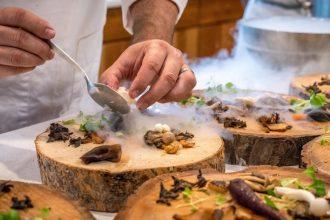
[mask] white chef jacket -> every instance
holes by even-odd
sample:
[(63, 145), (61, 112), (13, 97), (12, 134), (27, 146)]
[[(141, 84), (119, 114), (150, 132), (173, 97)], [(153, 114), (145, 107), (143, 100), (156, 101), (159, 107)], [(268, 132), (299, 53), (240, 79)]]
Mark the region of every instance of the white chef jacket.
[[(59, 115), (69, 111), (73, 111), (77, 110), (81, 107), (82, 97), (88, 99), (86, 87), (84, 80), (81, 74), (75, 71), (76, 70), (57, 55), (53, 60), (47, 62), (43, 65), (30, 72), (0, 79), (0, 133), (23, 127), (43, 121), (59, 117)], [(4, 0), (0, 0), (0, 7), (20, 7), (31, 11), (48, 21), (56, 29), (56, 36), (54, 41), (59, 45), (79, 63), (87, 73), (92, 81), (97, 82), (101, 54), (102, 44), (103, 27), (106, 19), (106, 0), (100, 0)], [(137, 0), (122, 0), (123, 20), (126, 29), (131, 33), (132, 27), (132, 19), (129, 10), (129, 6)], [(187, 0), (173, 0), (177, 5), (181, 15), (186, 5)]]

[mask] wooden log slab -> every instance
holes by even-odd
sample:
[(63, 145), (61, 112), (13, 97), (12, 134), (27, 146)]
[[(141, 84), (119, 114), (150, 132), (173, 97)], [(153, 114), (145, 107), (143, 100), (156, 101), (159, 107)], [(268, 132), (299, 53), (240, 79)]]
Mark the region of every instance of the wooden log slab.
[[(99, 162), (86, 165), (79, 159), (84, 153), (99, 145), (91, 144), (84, 144), (77, 148), (69, 147), (67, 142), (57, 142), (47, 143), (48, 136), (48, 132), (39, 135), (35, 141), (42, 181), (46, 185), (64, 192), (72, 198), (80, 201), (87, 207), (92, 210), (112, 212), (117, 212), (123, 205), (127, 197), (131, 194), (144, 182), (149, 179), (161, 174), (179, 171), (184, 171), (202, 168), (212, 168), (222, 172), (224, 171), (224, 154), (223, 141), (213, 129), (203, 128), (201, 132), (192, 128), (191, 133), (195, 134), (195, 139), (196, 147), (182, 149), (176, 154), (167, 154), (162, 150), (144, 144), (141, 136), (141, 142), (137, 143), (132, 141), (128, 138), (122, 143), (122, 154), (121, 161), (117, 163), (105, 162)], [(76, 126), (66, 126), (74, 133), (82, 135)]]
[[(158, 198), (160, 189), (160, 182), (163, 182), (164, 186), (168, 189), (172, 186), (172, 180), (171, 175), (192, 182), (196, 181), (196, 171), (190, 171), (188, 172), (182, 172), (169, 175), (167, 174), (159, 176), (144, 183), (134, 194), (129, 197), (125, 206), (118, 214), (115, 218), (117, 220), (133, 220), (137, 219), (152, 220), (172, 220), (175, 214), (191, 213), (191, 207), (187, 207), (177, 208), (177, 205), (182, 203), (182, 201), (172, 201), (170, 206), (158, 204), (156, 202)], [(203, 176), (208, 180), (230, 180), (238, 177), (243, 173), (257, 172), (265, 175), (269, 175), (287, 178), (297, 178), (304, 184), (310, 184), (310, 179), (304, 174), (302, 169), (294, 168), (282, 168), (271, 166), (255, 166), (240, 172), (230, 173), (225, 174), (214, 171), (203, 171), (204, 175)], [(206, 200), (206, 201), (198, 205), (204, 208), (216, 208), (214, 200)], [(317, 176), (326, 182), (325, 183), (329, 186), (330, 180), (322, 175)], [(255, 219), (260, 219), (260, 217), (252, 218)], [(193, 218), (196, 219), (203, 219), (201, 218)]]
[[(328, 74), (311, 74), (313, 75), (308, 75), (298, 76), (293, 78), (291, 83), (290, 84), (290, 90), (289, 90), (292, 95), (307, 99), (310, 96), (308, 91), (306, 91), (305, 87), (307, 87), (311, 85), (315, 82), (319, 83), (321, 80), (321, 78), (326, 76), (330, 77), (330, 75)], [(330, 85), (320, 85), (318, 86), (322, 93), (325, 93), (328, 98), (330, 97)]]
[[(325, 125), (327, 127), (330, 123), (322, 123), (306, 121), (294, 121), (286, 122), (293, 127), (285, 132), (273, 132), (266, 133), (263, 127), (255, 118), (247, 117), (236, 117), (247, 122), (247, 127), (242, 129), (236, 128), (225, 128), (222, 136), (225, 143), (225, 161), (231, 164), (237, 164), (241, 163), (249, 165), (272, 165), (283, 166), (298, 165), (300, 161), (300, 157), (302, 146), (316, 137), (323, 134)], [(223, 128), (223, 124), (219, 126)]]
[[(288, 109), (277, 110), (269, 109), (266, 107), (258, 106), (257, 113), (243, 117), (239, 116), (235, 116), (235, 118), (245, 121), (247, 126), (244, 128), (224, 128), (223, 124), (219, 123), (219, 127), (222, 131), (221, 136), (223, 138), (225, 145), (225, 162), (230, 164), (251, 165), (265, 165), (284, 166), (299, 165), (302, 146), (316, 137), (322, 135), (324, 132), (324, 128), (330, 125), (330, 122), (316, 122), (305, 119), (305, 120), (296, 121), (292, 119), (292, 113), (288, 111)], [(264, 127), (257, 120), (257, 116), (265, 115), (269, 115), (273, 112), (279, 112), (281, 118), (285, 118), (285, 122), (293, 127), (285, 132), (271, 131), (267, 133)], [(267, 96), (272, 97), (281, 97), (289, 103), (293, 96), (278, 94), (269, 92), (249, 90), (236, 96), (251, 98)], [(230, 95), (223, 94), (219, 97), (222, 101), (228, 99), (232, 101), (235, 99), (235, 94), (230, 96)], [(202, 96), (205, 91), (197, 91), (195, 94)]]
[[(28, 208), (24, 210), (19, 210), (20, 219), (33, 219), (39, 215), (40, 215), (40, 210), (44, 208), (50, 208), (49, 214), (44, 219), (61, 219), (84, 220), (89, 220), (94, 218), (87, 209), (82, 206), (79, 202), (70, 200), (69, 198), (56, 191), (52, 190), (45, 186), (38, 184), (24, 183), (15, 181), (11, 181), (8, 183), (13, 185), (10, 192), (6, 193), (0, 193), (0, 213), (5, 213), (9, 211), (11, 207), (12, 203), (12, 197), (16, 197), (20, 200), (24, 199), (25, 194), (31, 199), (34, 208)], [(5, 182), (1, 180), (0, 183)]]
[(321, 138), (323, 137), (318, 137), (304, 145), (302, 152), (302, 161), (301, 165), (302, 167), (313, 166), (317, 169), (319, 173), (326, 175), (330, 180), (330, 144), (325, 142), (322, 146), (321, 143)]

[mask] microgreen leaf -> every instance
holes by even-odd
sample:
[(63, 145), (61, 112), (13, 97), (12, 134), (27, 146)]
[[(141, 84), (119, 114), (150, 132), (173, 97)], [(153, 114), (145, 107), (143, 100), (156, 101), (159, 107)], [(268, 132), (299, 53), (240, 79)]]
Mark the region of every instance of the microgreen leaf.
[(326, 193), (325, 183), (321, 180), (317, 178), (315, 174), (316, 172), (315, 168), (313, 167), (308, 167), (304, 172), (306, 175), (310, 177), (313, 181), (313, 183), (307, 187), (309, 188), (307, 189), (311, 189), (315, 190), (315, 194), (317, 197), (321, 197), (325, 196), (327, 192)]
[(314, 92), (311, 92), (310, 100), (310, 104), (315, 108), (319, 108), (323, 106), (327, 103), (327, 99), (325, 95), (326, 94), (320, 93), (315, 94)]
[(185, 190), (182, 192), (183, 198), (190, 198), (192, 193), (192, 191), (189, 187), (185, 187)]
[(295, 183), (297, 180), (297, 178), (284, 178), (280, 180), (280, 183), (282, 187), (286, 187), (290, 185), (295, 184)]
[(217, 206), (219, 206), (225, 203), (226, 201), (226, 199), (224, 195), (220, 194), (219, 193), (216, 197), (216, 201), (215, 202)]
[(10, 209), (8, 212), (4, 213), (0, 213), (0, 220), (20, 220), (20, 217), (18, 211), (13, 209)]
[(278, 209), (274, 202), (267, 196), (264, 197), (264, 198), (266, 205), (267, 205), (272, 208), (276, 210), (278, 210)]
[(63, 125), (72, 125), (76, 123), (75, 120), (76, 119), (70, 119), (68, 120), (62, 121)]

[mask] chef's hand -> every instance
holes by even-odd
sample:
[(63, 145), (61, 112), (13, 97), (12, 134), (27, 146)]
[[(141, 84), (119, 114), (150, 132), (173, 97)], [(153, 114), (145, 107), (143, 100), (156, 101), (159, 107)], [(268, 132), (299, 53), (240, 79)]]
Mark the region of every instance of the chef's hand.
[(42, 19), (31, 12), (20, 8), (9, 7), (5, 8), (0, 8), (0, 78), (3, 77), (31, 71), (37, 66), (42, 64), (47, 60), (54, 58), (54, 53), (50, 48), (48, 44), (43, 41), (46, 39), (51, 39), (55, 36), (55, 32), (48, 22)]
[(100, 80), (115, 90), (119, 87), (120, 81), (127, 80), (133, 81), (129, 90), (129, 94), (132, 98), (136, 98), (146, 90), (148, 86), (151, 86), (149, 90), (138, 100), (137, 107), (142, 110), (145, 109), (156, 102), (162, 102), (179, 101), (190, 96), (196, 82), (195, 76), (191, 70), (186, 71), (179, 75), (181, 68), (189, 68), (184, 64), (184, 60), (181, 51), (175, 48), (163, 40), (147, 40), (132, 45), (125, 50), (114, 64), (104, 72)]

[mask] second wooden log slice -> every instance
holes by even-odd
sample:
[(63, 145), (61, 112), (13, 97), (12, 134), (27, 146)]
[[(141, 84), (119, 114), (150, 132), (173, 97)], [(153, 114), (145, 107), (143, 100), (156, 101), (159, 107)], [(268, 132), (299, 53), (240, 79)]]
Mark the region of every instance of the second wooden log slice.
[(325, 138), (329, 138), (322, 136), (324, 137), (320, 137), (316, 138), (305, 145), (304, 146), (302, 152), (302, 164), (300, 164), (304, 167), (309, 166), (313, 166), (317, 169), (319, 173), (326, 175), (330, 178), (330, 145), (329, 141)]
[[(330, 125), (330, 122), (317, 122), (305, 119), (296, 121), (292, 119), (292, 113), (288, 110), (289, 106), (284, 109), (272, 109), (268, 106), (261, 105), (256, 107), (256, 110), (254, 114), (242, 117), (240, 116), (234, 115), (235, 118), (246, 122), (246, 128), (233, 128), (229, 127), (225, 128), (221, 122), (218, 126), (222, 129), (221, 137), (224, 139), (225, 145), (225, 161), (230, 164), (251, 165), (269, 165), (284, 166), (299, 165), (302, 146), (314, 138), (323, 134), (324, 132), (324, 128)], [(278, 112), (280, 116), (292, 128), (283, 132), (275, 131), (266, 132), (261, 123), (257, 121), (259, 116), (264, 115), (268, 116), (274, 112)], [(249, 98), (262, 97), (279, 98), (285, 101), (289, 104), (290, 100), (295, 97), (286, 95), (269, 92), (248, 90), (241, 92), (236, 96)], [(236, 94), (222, 94), (218, 98), (221, 100), (228, 100), (231, 102), (235, 102)], [(204, 91), (198, 91), (194, 93), (198, 96), (203, 96)]]
[[(68, 142), (61, 141), (57, 142), (47, 143), (48, 135), (47, 131), (38, 136), (35, 142), (41, 174), (42, 182), (51, 187), (64, 192), (72, 198), (77, 199), (92, 210), (113, 212), (117, 212), (123, 205), (127, 197), (135, 191), (143, 182), (160, 174), (204, 168), (212, 168), (222, 172), (224, 171), (224, 153), (223, 142), (216, 132), (211, 129), (204, 128), (201, 130), (190, 130), (195, 136), (196, 147), (183, 149), (176, 154), (167, 154), (162, 150), (144, 144), (141, 136), (141, 142), (130, 141), (128, 136), (122, 144), (122, 154), (121, 161), (117, 163), (108, 162), (106, 161), (88, 164), (83, 164), (79, 158), (84, 154), (98, 145), (94, 144), (84, 144), (76, 148), (68, 146)], [(77, 135), (83, 135), (77, 126), (67, 126), (71, 132)]]

